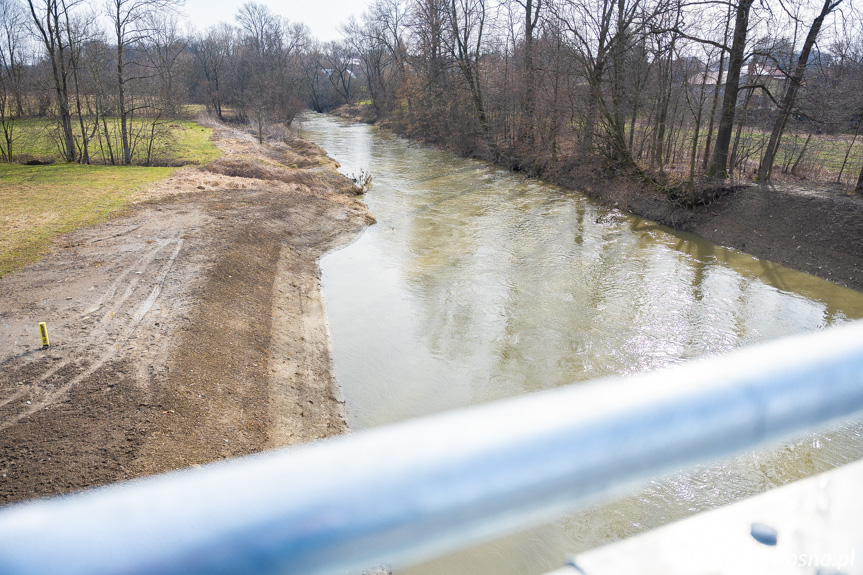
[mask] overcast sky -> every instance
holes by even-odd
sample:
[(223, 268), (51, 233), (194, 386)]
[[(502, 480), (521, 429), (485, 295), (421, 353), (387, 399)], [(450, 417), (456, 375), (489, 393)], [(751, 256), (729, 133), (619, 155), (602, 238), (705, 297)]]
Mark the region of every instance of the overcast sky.
[[(340, 38), (337, 27), (348, 19), (351, 14), (359, 17), (369, 4), (369, 0), (256, 0), (260, 3), (267, 5), (273, 12), (287, 17), (293, 22), (304, 22), (310, 29), (313, 36), (322, 41), (336, 40)], [(246, 0), (186, 0), (184, 10), (188, 19), (197, 30), (203, 30), (222, 21), (234, 23), (234, 18), (238, 10)]]

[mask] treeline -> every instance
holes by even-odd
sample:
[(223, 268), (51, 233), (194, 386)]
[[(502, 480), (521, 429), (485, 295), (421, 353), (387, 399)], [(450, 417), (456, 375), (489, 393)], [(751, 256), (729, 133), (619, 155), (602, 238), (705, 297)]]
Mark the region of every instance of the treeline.
[(779, 4), (746, 0), (689, 2), (672, 0), (377, 0), (361, 19), (345, 26), (345, 47), (359, 59), (360, 81), (346, 100), (370, 99), (376, 113), (409, 135), (437, 142), (466, 154), (482, 156), (533, 174), (564, 173), (586, 163), (635, 174), (697, 203), (706, 178), (751, 177), (766, 181), (780, 171), (840, 180), (861, 168), (859, 136), (863, 122), (863, 36), (859, 14), (844, 0), (794, 0)]
[(261, 140), (270, 126), (288, 123), (313, 100), (321, 110), (343, 102), (334, 75), (324, 75), (320, 67), (326, 59), (303, 25), (290, 23), (260, 4), (246, 3), (238, 13), (233, 24), (223, 24), (203, 32), (186, 32), (178, 2), (161, 0), (0, 0), (0, 157), (11, 163), (31, 143), (35, 125), (44, 131), (51, 151), (71, 162), (129, 164), (136, 158), (149, 165), (155, 142), (168, 137), (171, 120), (183, 116), (190, 104), (204, 104), (221, 119), (252, 124)]
[[(110, 164), (130, 164), (134, 153), (149, 163), (154, 142), (165, 132), (165, 119), (177, 116), (186, 96), (178, 80), (179, 62), (188, 44), (181, 34), (172, 3), (166, 0), (118, 0), (89, 4), (79, 0), (0, 0), (0, 155), (9, 162), (15, 160), (17, 147), (23, 138), (32, 136), (35, 125), (46, 127), (53, 150), (68, 161), (91, 163), (95, 156)], [(55, 120), (46, 124), (22, 121), (38, 118)]]
[(0, 0), (0, 153), (10, 162), (15, 155), (16, 125), (28, 117), (54, 118), (54, 144), (68, 161), (128, 163), (134, 149), (151, 147), (167, 120), (179, 116), (187, 103), (203, 105), (222, 120), (248, 123), (262, 141), (272, 126), (287, 124), (307, 106), (322, 112), (346, 104), (360, 104), (403, 133), (536, 175), (559, 176), (587, 166), (633, 174), (696, 203), (707, 179), (750, 177), (768, 181), (779, 173), (863, 183), (863, 37), (862, 20), (851, 0), (789, 0), (780, 4), (735, 0), (374, 0), (362, 17), (343, 26), (343, 41), (322, 44), (313, 39), (305, 26), (280, 17), (260, 3), (245, 3), (233, 20), (203, 31), (183, 32), (175, 1), (159, 0)]

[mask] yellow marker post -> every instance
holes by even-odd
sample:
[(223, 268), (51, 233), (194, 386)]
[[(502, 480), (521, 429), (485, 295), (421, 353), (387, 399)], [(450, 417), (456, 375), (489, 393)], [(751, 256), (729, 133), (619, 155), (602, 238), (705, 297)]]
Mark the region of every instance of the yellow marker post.
[(49, 341), (47, 331), (47, 327), (45, 322), (39, 322), (39, 328), (43, 345), (43, 347), (49, 347)]

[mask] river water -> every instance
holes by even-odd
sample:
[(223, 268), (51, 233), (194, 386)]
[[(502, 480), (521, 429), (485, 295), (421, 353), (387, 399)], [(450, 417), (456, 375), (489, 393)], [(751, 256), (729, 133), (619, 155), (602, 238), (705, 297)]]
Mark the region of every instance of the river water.
[[(342, 173), (370, 172), (374, 179), (366, 200), (378, 222), (351, 245), (322, 259), (323, 290), (332, 343), (335, 373), (345, 395), (349, 424), (355, 430), (607, 375), (640, 372), (790, 334), (812, 331), (863, 317), (863, 294), (623, 213), (606, 210), (584, 196), (400, 138), (377, 128), (321, 115), (307, 115), (297, 129), (342, 164)], [(782, 484), (863, 457), (863, 423), (855, 421), (775, 446), (653, 480), (637, 493), (587, 508), (549, 525), (396, 572), (415, 574), (541, 574), (561, 566), (567, 555), (608, 543), (700, 511), (724, 505)]]

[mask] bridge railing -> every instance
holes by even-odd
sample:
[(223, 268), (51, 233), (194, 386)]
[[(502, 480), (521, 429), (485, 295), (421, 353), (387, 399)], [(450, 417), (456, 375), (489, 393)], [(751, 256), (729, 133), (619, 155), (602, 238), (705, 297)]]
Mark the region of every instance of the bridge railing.
[(315, 444), (270, 452), (56, 498), (0, 509), (0, 574), (207, 573), (292, 573), (313, 574), (358, 572), (373, 565), (410, 563), (555, 518), (570, 509), (659, 474), (773, 441), (863, 410), (863, 323), (858, 322), (810, 335), (794, 337), (644, 375), (607, 379), (546, 391), (358, 433)]

